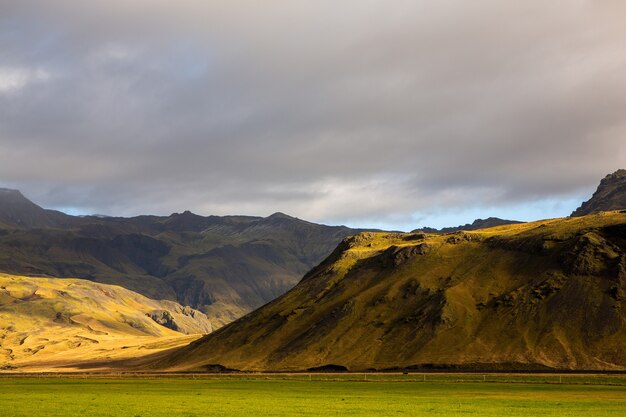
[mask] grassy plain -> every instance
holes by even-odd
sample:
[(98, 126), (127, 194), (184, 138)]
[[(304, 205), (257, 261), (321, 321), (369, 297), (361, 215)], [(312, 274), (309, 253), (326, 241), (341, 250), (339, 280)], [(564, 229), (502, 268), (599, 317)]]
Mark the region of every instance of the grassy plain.
[(152, 417), (229, 416), (397, 416), (401, 415), (426, 416), (596, 416), (626, 416), (626, 376), (563, 376), (560, 384), (558, 375), (537, 376), (501, 375), (426, 375), (426, 383), (423, 375), (356, 375), (332, 376), (315, 374), (290, 376), (194, 376), (159, 378), (143, 377), (107, 378), (97, 377), (75, 378), (62, 377), (26, 378), (14, 377), (0, 378), (0, 414), (4, 417), (109, 416)]

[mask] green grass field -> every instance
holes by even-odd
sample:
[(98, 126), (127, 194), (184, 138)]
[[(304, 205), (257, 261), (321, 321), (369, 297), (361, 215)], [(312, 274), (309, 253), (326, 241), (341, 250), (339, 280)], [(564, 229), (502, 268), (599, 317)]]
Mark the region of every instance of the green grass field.
[(166, 417), (191, 416), (389, 416), (409, 415), (416, 416), (598, 416), (626, 416), (626, 382), (623, 377), (563, 376), (563, 383), (557, 383), (559, 376), (440, 376), (427, 375), (427, 381), (423, 382), (423, 375), (398, 376), (391, 378), (385, 375), (365, 375), (336, 376), (302, 375), (293, 377), (260, 376), (256, 377), (150, 378), (21, 378), (0, 378), (0, 416), (48, 417), (87, 416), (162, 416)]

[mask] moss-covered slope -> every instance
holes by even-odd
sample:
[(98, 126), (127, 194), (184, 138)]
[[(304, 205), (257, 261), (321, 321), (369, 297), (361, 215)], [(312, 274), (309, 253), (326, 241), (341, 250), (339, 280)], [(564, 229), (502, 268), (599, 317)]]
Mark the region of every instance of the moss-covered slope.
[(273, 302), (153, 364), (157, 368), (200, 369), (212, 363), (232, 368), (255, 370), (301, 370), (331, 364), (357, 370), (409, 367), (457, 366), (467, 368), (534, 369), (626, 369), (626, 212), (608, 212), (577, 218), (548, 220), (445, 235), (368, 233), (345, 239), (328, 259), (305, 276), (295, 288)]

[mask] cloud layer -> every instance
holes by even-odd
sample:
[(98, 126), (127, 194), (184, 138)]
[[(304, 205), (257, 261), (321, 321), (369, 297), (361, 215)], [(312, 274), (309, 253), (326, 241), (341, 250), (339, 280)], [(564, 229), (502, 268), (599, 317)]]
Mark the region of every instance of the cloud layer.
[(365, 225), (378, 223), (407, 229), (424, 221), (437, 224), (437, 213), (489, 211), (518, 213), (545, 200), (551, 208), (589, 192), (603, 175), (626, 165), (626, 53), (625, 3), (619, 0), (591, 1), (436, 1), (270, 1), (112, 1), (108, 2), (3, 0), (0, 21), (0, 183), (20, 188), (43, 206), (126, 215), (144, 212), (163, 214), (188, 209), (204, 214), (267, 214), (279, 210), (312, 220)]

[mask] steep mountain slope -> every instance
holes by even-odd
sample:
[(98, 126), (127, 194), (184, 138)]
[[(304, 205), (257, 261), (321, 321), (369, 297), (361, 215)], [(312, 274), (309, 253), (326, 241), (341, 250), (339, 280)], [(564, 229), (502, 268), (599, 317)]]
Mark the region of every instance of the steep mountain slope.
[(138, 356), (190, 342), (186, 334), (206, 334), (212, 330), (210, 321), (203, 313), (170, 301), (156, 301), (120, 287), (101, 284), (79, 279), (31, 278), (0, 274), (0, 369), (22, 369), (51, 367), (55, 364), (76, 366), (85, 361)]
[(470, 231), (483, 229), (505, 225), (512, 224), (517, 224), (521, 223), (520, 221), (510, 220), (503, 219), (495, 217), (491, 217), (484, 219), (478, 219), (474, 220), (471, 224), (467, 224), (454, 227), (446, 227), (441, 229), (437, 229), (428, 227), (412, 230), (413, 233), (419, 232), (432, 233), (449, 233), (459, 231)]
[(353, 370), (382, 369), (401, 367), (444, 367), (508, 369), (626, 369), (626, 212), (611, 212), (576, 218), (549, 220), (446, 235), (367, 233), (345, 239), (325, 261), (308, 273), (296, 287), (273, 302), (152, 364), (155, 368), (200, 369), (212, 364), (247, 370), (302, 370), (332, 364)]
[(278, 213), (266, 218), (246, 216), (205, 217), (186, 212), (165, 217), (141, 216), (131, 218), (77, 217), (42, 209), (22, 196), (18, 191), (0, 191), (0, 272), (20, 275), (82, 278), (103, 283), (116, 284), (153, 298), (175, 300), (203, 311), (211, 316), (216, 327), (229, 322), (270, 301), (294, 286), (303, 274), (326, 257), (343, 238), (361, 231), (340, 226), (334, 227), (315, 224)]
[(606, 176), (601, 182), (591, 199), (585, 202), (577, 209), (572, 214), (573, 217), (582, 216), (603, 211), (626, 209), (626, 169), (620, 169), (613, 173)]
[(43, 209), (24, 197), (19, 191), (5, 188), (0, 188), (0, 226), (11, 228), (32, 228), (51, 227), (61, 225), (65, 225), (71, 222), (72, 217), (56, 211)]

